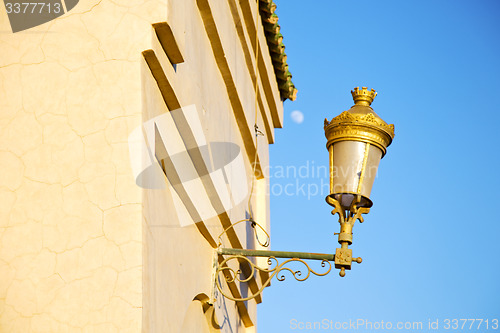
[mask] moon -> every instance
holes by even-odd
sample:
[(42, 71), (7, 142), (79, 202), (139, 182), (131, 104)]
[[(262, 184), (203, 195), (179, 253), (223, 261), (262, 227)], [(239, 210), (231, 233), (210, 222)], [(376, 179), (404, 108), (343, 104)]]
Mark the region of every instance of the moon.
[(296, 124), (301, 124), (304, 120), (304, 115), (301, 111), (297, 110), (293, 110), (290, 115), (293, 122), (298, 123)]

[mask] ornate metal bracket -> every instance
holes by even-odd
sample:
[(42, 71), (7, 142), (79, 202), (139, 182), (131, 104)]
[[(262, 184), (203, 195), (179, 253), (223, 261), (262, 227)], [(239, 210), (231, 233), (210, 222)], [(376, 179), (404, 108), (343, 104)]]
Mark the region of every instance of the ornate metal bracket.
[[(324, 276), (331, 272), (332, 266), (330, 262), (334, 260), (334, 254), (325, 254), (294, 252), (269, 251), (222, 248), (218, 248), (216, 251), (217, 255), (229, 255), (219, 264), (215, 265), (215, 279), (214, 283), (216, 287), (223, 296), (234, 301), (246, 301), (254, 298), (262, 293), (274, 277), (279, 281), (284, 281), (287, 276), (283, 274), (286, 270), (298, 281), (306, 281), (312, 274), (318, 276)], [(248, 297), (236, 298), (226, 292), (221, 284), (224, 279), (227, 283), (240, 282), (248, 282), (258, 271), (268, 273), (269, 277), (263, 282), (259, 290)], [(239, 268), (232, 268), (228, 265), (232, 260), (239, 267), (240, 261), (246, 261), (252, 269), (250, 275), (245, 276)], [(269, 268), (263, 268), (258, 266), (247, 257), (267, 257)], [(324, 272), (319, 272), (312, 269), (304, 260), (321, 260), (320, 267), (324, 268)], [(303, 269), (299, 270), (295, 270), (286, 266), (294, 262), (298, 262), (303, 265)], [(285, 258), (287, 259), (280, 263), (277, 258)]]
[[(215, 250), (214, 265), (214, 292), (216, 287), (223, 296), (234, 301), (246, 301), (254, 298), (262, 293), (274, 277), (279, 281), (284, 281), (286, 278), (285, 272), (289, 272), (297, 281), (306, 281), (312, 274), (318, 276), (324, 276), (330, 273), (332, 268), (331, 261), (335, 261), (335, 255), (331, 254), (296, 252), (272, 251), (252, 250), (224, 248), (219, 248)], [(263, 282), (261, 287), (258, 291), (247, 297), (236, 298), (226, 292), (222, 285), (222, 280), (227, 283), (242, 282), (247, 282), (259, 272), (267, 272), (270, 276)], [(244, 261), (248, 263), (253, 270), (249, 275), (245, 276), (239, 268), (234, 268), (227, 265), (232, 261), (239, 267), (239, 262)], [(268, 257), (267, 262), (270, 267), (264, 268), (258, 266), (247, 257)], [(318, 271), (311, 268), (304, 260), (319, 260), (322, 271)], [(295, 261), (303, 265), (303, 269), (295, 270), (287, 266)], [(222, 262), (218, 263), (218, 255), (229, 255)], [(361, 258), (352, 258), (352, 261), (361, 262)], [(281, 264), (277, 258), (286, 258)]]
[[(341, 227), (338, 240), (342, 248), (337, 248), (335, 254), (257, 250), (222, 248), (222, 236), (237, 224), (244, 222), (252, 223), (253, 228), (259, 227), (265, 234), (267, 239), (263, 246), (269, 246), (269, 235), (260, 225), (251, 219), (247, 219), (239, 221), (224, 230), (219, 237), (219, 246), (214, 253), (213, 283), (212, 302), (215, 298), (215, 292), (216, 288), (226, 298), (235, 301), (245, 301), (253, 299), (262, 293), (275, 277), (279, 281), (285, 281), (286, 271), (298, 281), (306, 281), (311, 275), (324, 276), (330, 273), (332, 268), (331, 261), (335, 263), (335, 268), (340, 269), (340, 276), (345, 277), (345, 270), (350, 270), (352, 262), (362, 263), (362, 258), (352, 258), (352, 249), (347, 248), (352, 242), (352, 230), (356, 220), (363, 222), (362, 214), (368, 213), (370, 208), (360, 207), (361, 196), (356, 196), (348, 208), (342, 206), (335, 198), (328, 196), (325, 200), (334, 207), (332, 214), (338, 214)], [(234, 297), (226, 292), (222, 285), (222, 280), (231, 285), (236, 282), (245, 283), (255, 277), (258, 272), (267, 273), (268, 277), (262, 284), (260, 288), (248, 297)], [(269, 268), (263, 268), (256, 265), (249, 257), (266, 257)], [(319, 260), (322, 271), (313, 270), (305, 260)], [(243, 263), (251, 267), (251, 272), (244, 274), (239, 267)], [(294, 261), (304, 265), (302, 269), (296, 270), (289, 267)], [(287, 259), (280, 263), (277, 258)], [(221, 261), (221, 256), (227, 256)]]
[(335, 233), (338, 237), (338, 241), (342, 248), (336, 248), (335, 261), (335, 268), (340, 269), (339, 276), (344, 277), (345, 275), (345, 270), (350, 270), (353, 260), (359, 263), (363, 262), (361, 258), (352, 258), (352, 250), (347, 247), (352, 244), (353, 237), (352, 230), (357, 219), (361, 223), (364, 221), (362, 215), (369, 212), (370, 208), (366, 207), (360, 207), (361, 199), (361, 195), (356, 195), (352, 201), (350, 207), (343, 207), (340, 202), (331, 196), (326, 196), (326, 202), (335, 208), (331, 211), (332, 215), (339, 214), (340, 233)]

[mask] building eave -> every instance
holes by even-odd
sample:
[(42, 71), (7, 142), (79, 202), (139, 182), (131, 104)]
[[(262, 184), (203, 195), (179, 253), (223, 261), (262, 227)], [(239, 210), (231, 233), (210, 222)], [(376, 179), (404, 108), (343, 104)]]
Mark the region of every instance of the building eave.
[(292, 101), (296, 100), (297, 90), (292, 81), (292, 75), (288, 69), (287, 58), (285, 51), (285, 46), (283, 43), (283, 37), (280, 31), (280, 26), (278, 23), (278, 17), (275, 13), (276, 5), (272, 0), (259, 0), (259, 10), (267, 41), (268, 48), (271, 56), (276, 77), (281, 97), (284, 100), (288, 99)]

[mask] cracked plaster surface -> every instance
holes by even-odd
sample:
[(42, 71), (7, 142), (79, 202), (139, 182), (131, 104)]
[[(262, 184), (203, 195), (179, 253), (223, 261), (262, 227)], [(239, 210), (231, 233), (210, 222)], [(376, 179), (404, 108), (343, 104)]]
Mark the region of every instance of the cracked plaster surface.
[(150, 48), (151, 23), (166, 20), (166, 0), (96, 1), (82, 1), (66, 15), (40, 26), (15, 34), (11, 32), (5, 11), (0, 11), (0, 302), (0, 332), (137, 332), (141, 331), (142, 301), (142, 213), (141, 190), (135, 185), (130, 168), (127, 139), (129, 134), (141, 121), (140, 59), (141, 51)]

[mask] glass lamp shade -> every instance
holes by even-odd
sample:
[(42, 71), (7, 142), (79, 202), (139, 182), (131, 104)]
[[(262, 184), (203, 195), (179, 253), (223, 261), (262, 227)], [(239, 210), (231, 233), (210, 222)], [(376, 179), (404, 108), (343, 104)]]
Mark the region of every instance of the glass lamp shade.
[(373, 89), (369, 90), (365, 87), (355, 89), (351, 91), (355, 104), (348, 110), (329, 121), (325, 118), (325, 135), (327, 139), (327, 147), (330, 157), (330, 197), (338, 201), (345, 210), (349, 209), (354, 199), (359, 196), (361, 201), (357, 202), (357, 207), (371, 207), (370, 193), (376, 176), (379, 163), (394, 138), (394, 125), (389, 125), (378, 116), (370, 106), (377, 93)]
[(383, 152), (377, 147), (368, 143), (357, 141), (342, 141), (332, 144), (329, 148), (330, 152), (330, 196), (340, 202), (344, 209), (348, 209), (351, 205), (353, 200), (357, 195), (361, 195), (361, 201), (357, 207), (371, 207), (372, 203), (370, 199), (370, 195), (373, 184), (377, 174), (378, 166), (383, 154)]

